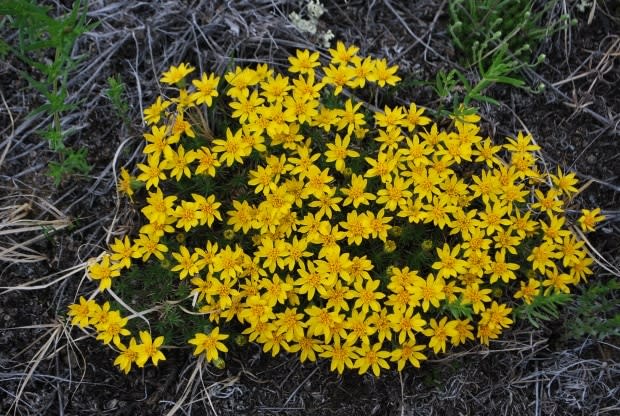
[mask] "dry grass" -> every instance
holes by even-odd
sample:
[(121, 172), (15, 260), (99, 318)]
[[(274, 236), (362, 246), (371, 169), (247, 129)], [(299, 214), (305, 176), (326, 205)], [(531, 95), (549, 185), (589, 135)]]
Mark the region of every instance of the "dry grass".
[[(48, 202), (33, 195), (23, 195), (25, 196), (0, 198), (0, 262), (13, 263), (27, 263), (41, 261), (48, 259), (46, 255), (37, 252), (32, 246), (43, 239), (50, 238), (52, 234), (60, 231), (71, 225), (71, 220)], [(38, 219), (42, 217), (52, 219)]]

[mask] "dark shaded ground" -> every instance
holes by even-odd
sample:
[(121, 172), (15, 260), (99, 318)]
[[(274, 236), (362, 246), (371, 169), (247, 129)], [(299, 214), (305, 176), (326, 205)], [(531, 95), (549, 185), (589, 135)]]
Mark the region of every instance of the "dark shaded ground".
[[(167, 352), (168, 360), (159, 367), (131, 373), (127, 378), (112, 366), (113, 353), (91, 339), (68, 343), (82, 334), (63, 325), (65, 311), (83, 280), (83, 271), (66, 277), (66, 270), (100, 253), (108, 232), (121, 235), (136, 219), (131, 206), (116, 197), (113, 172), (137, 162), (141, 137), (141, 112), (158, 94), (157, 78), (166, 67), (186, 60), (205, 70), (222, 72), (232, 56), (239, 62), (268, 62), (281, 66), (294, 48), (315, 48), (316, 39), (294, 30), (286, 16), (301, 9), (299, 1), (202, 1), (168, 1), (161, 4), (99, 1), (91, 2), (89, 17), (102, 23), (81, 39), (75, 54), (88, 53), (69, 85), (81, 110), (67, 116), (65, 121), (79, 130), (69, 141), (75, 147), (88, 147), (91, 175), (68, 179), (56, 190), (43, 170), (55, 156), (35, 132), (49, 121), (42, 116), (26, 118), (38, 99), (17, 75), (26, 68), (13, 58), (0, 63), (0, 89), (4, 103), (0, 110), (0, 154), (8, 148), (5, 158), (0, 158), (0, 208), (9, 213), (28, 203), (27, 220), (67, 219), (72, 225), (27, 245), (47, 259), (31, 263), (0, 262), (0, 413), (8, 410), (18, 393), (22, 398), (15, 413), (27, 415), (83, 414), (164, 415), (182, 398), (185, 404), (177, 414), (435, 415), (569, 415), (620, 414), (620, 357), (617, 337), (602, 343), (592, 339), (566, 339), (564, 326), (571, 313), (535, 332), (520, 325), (486, 350), (479, 348), (425, 364), (422, 370), (388, 374), (378, 379), (348, 373), (341, 377), (329, 372), (328, 364), (301, 366), (295, 357), (267, 358), (254, 344), (228, 355), (226, 370), (191, 375), (196, 367), (187, 350)], [(544, 82), (546, 92), (539, 94), (497, 86), (487, 93), (503, 103), (501, 107), (481, 106), (485, 130), (499, 142), (526, 126), (532, 132), (550, 169), (558, 165), (593, 181), (575, 205), (598, 206), (610, 212), (610, 219), (590, 242), (614, 266), (620, 265), (618, 217), (620, 179), (619, 86), (620, 27), (617, 2), (599, 2), (591, 23), (587, 23), (589, 10), (578, 12), (575, 1), (560, 2), (579, 22), (567, 32), (558, 33), (539, 48), (549, 59), (526, 76), (531, 87)], [(326, 2), (327, 12), (321, 19), (319, 31), (331, 29), (338, 39), (361, 46), (361, 53), (384, 57), (400, 65), (400, 76), (432, 81), (438, 70), (453, 67), (458, 58), (446, 30), (447, 20), (446, 1), (418, 1), (414, 7), (398, 1), (350, 1), (346, 3)], [(123, 126), (103, 94), (107, 77), (118, 73), (127, 85), (132, 124)], [(428, 85), (398, 91), (398, 98), (435, 109), (440, 103)], [(0, 235), (2, 249), (33, 237), (39, 232)], [(28, 283), (47, 287), (34, 290), (9, 290)], [(14, 33), (4, 27), (2, 36), (14, 42)], [(609, 279), (611, 274), (600, 268), (596, 279)], [(27, 364), (34, 356), (41, 360), (36, 367)]]

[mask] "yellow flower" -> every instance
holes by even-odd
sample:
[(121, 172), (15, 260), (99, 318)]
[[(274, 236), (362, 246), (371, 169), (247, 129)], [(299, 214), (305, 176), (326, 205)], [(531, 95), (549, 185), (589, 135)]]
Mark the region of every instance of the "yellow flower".
[(530, 256), (526, 259), (532, 263), (533, 270), (538, 270), (542, 273), (545, 273), (546, 269), (555, 267), (554, 259), (558, 258), (559, 254), (554, 251), (555, 247), (554, 243), (544, 242), (539, 245), (534, 247), (531, 252)]
[(327, 276), (332, 279), (336, 279), (341, 278), (349, 283), (351, 279), (349, 271), (351, 263), (349, 256), (349, 253), (341, 253), (338, 245), (335, 250), (326, 253), (324, 260), (316, 260), (315, 263), (319, 272)]
[(122, 318), (119, 311), (111, 311), (108, 316), (106, 321), (96, 325), (97, 333), (98, 331), (97, 339), (102, 340), (103, 344), (108, 344), (113, 341), (115, 345), (120, 345), (120, 336), (130, 335), (130, 331), (125, 328), (129, 318)]
[(383, 251), (386, 253), (392, 253), (396, 250), (397, 246), (396, 242), (388, 239), (384, 242)]
[(346, 166), (345, 161), (348, 156), (354, 158), (360, 155), (357, 151), (351, 150), (348, 148), (350, 141), (350, 136), (348, 135), (343, 138), (342, 139), (338, 133), (335, 137), (334, 143), (327, 143), (327, 148), (330, 149), (323, 152), (326, 158), (326, 162), (335, 162), (335, 166), (338, 171), (342, 172)]
[(114, 361), (114, 365), (116, 365), (127, 375), (131, 369), (132, 364), (135, 362), (138, 357), (138, 353), (136, 340), (132, 337), (130, 340), (130, 343), (128, 347), (120, 343), (116, 345), (121, 351)]
[(261, 80), (257, 73), (253, 69), (236, 67), (234, 71), (230, 71), (224, 75), (225, 80), (227, 81), (230, 87), (226, 93), (232, 98), (236, 98), (249, 91), (249, 87), (257, 84)]
[(383, 204), (388, 211), (395, 211), (400, 204), (405, 203), (407, 199), (411, 198), (413, 194), (410, 190), (413, 180), (406, 180), (397, 175), (396, 175), (391, 182), (386, 183), (384, 189), (377, 190), (377, 204)]
[(120, 268), (130, 268), (132, 262), (132, 258), (140, 257), (136, 253), (136, 248), (129, 239), (126, 235), (123, 240), (116, 238), (115, 239), (114, 243), (110, 244), (111, 256), (111, 260), (117, 263)]
[(456, 335), (451, 338), (451, 343), (455, 346), (465, 343), (468, 339), (473, 340), (475, 339), (472, 331), (474, 327), (470, 323), (470, 319), (466, 319), (462, 320), (456, 320), (455, 331), (456, 329)]
[(307, 95), (295, 95), (285, 97), (283, 101), (285, 109), (283, 116), (285, 120), (295, 121), (299, 123), (306, 123), (313, 119), (318, 113), (319, 101), (310, 97)]
[(152, 126), (151, 133), (145, 133), (143, 136), (148, 144), (144, 147), (143, 152), (144, 154), (156, 156), (161, 157), (165, 148), (173, 144), (167, 136), (168, 132), (166, 126)]
[(90, 312), (90, 316), (89, 323), (91, 325), (97, 325), (106, 322), (108, 318), (110, 311), (110, 304), (106, 301), (103, 305), (99, 305), (95, 303), (92, 304), (92, 308)]
[(322, 195), (318, 196), (318, 199), (309, 203), (308, 206), (315, 208), (319, 208), (315, 215), (321, 219), (324, 215), (331, 220), (333, 212), (339, 212), (341, 211), (339, 203), (342, 201), (342, 197), (335, 197), (336, 188), (331, 188), (328, 192), (323, 193)]
[(420, 368), (420, 362), (428, 358), (422, 353), (426, 348), (424, 345), (416, 345), (416, 339), (411, 339), (401, 344), (397, 348), (393, 349), (391, 353), (390, 360), (397, 363), (397, 370), (402, 371), (406, 363), (408, 362), (416, 368)]
[(514, 153), (520, 153), (533, 152), (541, 149), (539, 146), (533, 143), (533, 137), (529, 134), (524, 136), (522, 132), (518, 132), (518, 135), (516, 139), (508, 138), (507, 137), (508, 143), (504, 145), (504, 148)]
[(111, 256), (107, 254), (103, 256), (100, 262), (96, 262), (89, 265), (88, 270), (88, 276), (90, 279), (99, 281), (99, 290), (102, 291), (111, 288), (112, 278), (120, 276), (120, 271), (121, 267), (119, 263), (110, 263)]
[(354, 290), (352, 293), (356, 299), (353, 307), (360, 310), (364, 313), (368, 312), (369, 309), (376, 312), (380, 311), (381, 305), (379, 301), (385, 297), (385, 294), (377, 290), (381, 281), (377, 280), (367, 280), (365, 285), (363, 284), (364, 280), (359, 279), (354, 284)]
[(158, 188), (159, 182), (161, 180), (165, 180), (166, 176), (163, 170), (163, 162), (160, 162), (160, 157), (155, 155), (150, 155), (147, 159), (147, 164), (138, 164), (137, 167), (143, 172), (137, 176), (138, 180), (146, 183), (146, 188), (147, 190), (153, 187)]
[(189, 166), (196, 158), (196, 153), (192, 150), (185, 152), (184, 146), (180, 145), (174, 150), (169, 146), (165, 147), (163, 152), (164, 158), (161, 165), (162, 169), (171, 170), (170, 177), (174, 177), (179, 182), (183, 176), (190, 178), (191, 176), (191, 171)]
[(160, 95), (155, 102), (149, 107), (144, 110), (145, 121), (147, 125), (154, 124), (158, 123), (160, 121), (162, 114), (172, 103), (169, 101), (162, 101), (162, 97)]
[(478, 282), (473, 282), (465, 287), (463, 291), (463, 295), (462, 304), (471, 304), (473, 309), (474, 313), (477, 314), (486, 309), (485, 303), (491, 302), (492, 298), (488, 295), (493, 291), (490, 289), (480, 289)]
[(335, 109), (335, 116), (339, 118), (337, 129), (339, 131), (345, 128), (347, 129), (346, 134), (347, 137), (351, 135), (354, 131), (359, 129), (367, 123), (364, 119), (364, 114), (358, 111), (362, 105), (361, 101), (354, 106), (351, 100), (349, 98), (345, 103), (343, 109)]
[(174, 216), (175, 209), (173, 207), (174, 203), (177, 199), (177, 196), (171, 195), (165, 196), (161, 190), (158, 187), (155, 192), (149, 192), (149, 196), (147, 198), (147, 205), (140, 210), (151, 223), (167, 223), (167, 219)]
[(369, 178), (379, 176), (383, 183), (391, 182), (392, 178), (391, 175), (400, 161), (398, 154), (394, 154), (388, 150), (388, 152), (379, 152), (376, 158), (365, 157), (365, 161), (372, 167), (364, 173), (364, 177)]
[(354, 58), (359, 50), (359, 47), (352, 45), (348, 47), (342, 42), (338, 41), (335, 49), (329, 49), (328, 51), (332, 57), (331, 62), (334, 64), (342, 64), (346, 65)]
[(460, 274), (464, 274), (466, 271), (467, 262), (461, 259), (457, 258), (461, 248), (460, 243), (451, 248), (447, 243), (445, 243), (442, 249), (437, 248), (437, 254), (440, 260), (432, 264), (432, 268), (439, 271), (436, 273), (437, 278), (448, 277), (455, 277)]
[(164, 355), (160, 350), (161, 346), (164, 341), (164, 337), (160, 336), (153, 340), (150, 333), (147, 331), (140, 331), (139, 335), (142, 344), (138, 344), (135, 348), (137, 355), (135, 362), (138, 367), (144, 367), (149, 358), (156, 367), (159, 361), (162, 361), (166, 359)]
[(140, 234), (138, 239), (135, 240), (134, 243), (136, 247), (136, 252), (141, 256), (143, 261), (147, 261), (151, 255), (153, 255), (160, 260), (164, 259), (164, 253), (168, 251), (168, 247), (164, 244), (159, 242), (159, 238), (151, 235), (144, 234)]
[(85, 328), (89, 326), (89, 322), (93, 309), (96, 304), (94, 300), (87, 300), (82, 296), (80, 296), (79, 303), (69, 305), (68, 317), (72, 317), (71, 324), (73, 325), (77, 325), (81, 328)]
[(413, 192), (418, 195), (419, 199), (426, 199), (426, 201), (432, 201), (434, 196), (440, 194), (440, 189), (436, 186), (441, 183), (442, 179), (435, 169), (424, 167), (418, 171), (412, 173), (413, 186)]
[(242, 230), (244, 234), (248, 233), (251, 227), (253, 218), (254, 216), (255, 208), (247, 203), (247, 201), (240, 202), (236, 200), (233, 200), (233, 210), (225, 212), (229, 217), (226, 223), (233, 226), (233, 230), (236, 232)]
[(569, 196), (574, 194), (578, 192), (578, 190), (575, 186), (578, 182), (578, 181), (574, 172), (571, 172), (567, 174), (563, 173), (559, 166), (557, 168), (557, 175), (551, 175), (551, 178), (555, 186), (560, 192)]
[(179, 263), (170, 270), (174, 272), (179, 272), (179, 276), (181, 280), (185, 279), (188, 276), (193, 276), (200, 271), (199, 255), (195, 252), (190, 254), (189, 250), (183, 245), (179, 247), (179, 252), (173, 252), (172, 257)]
[(320, 353), (320, 357), (331, 359), (330, 371), (338, 371), (339, 375), (343, 373), (345, 366), (349, 369), (355, 368), (353, 360), (357, 360), (358, 356), (356, 352), (356, 348), (352, 345), (348, 343), (341, 344), (340, 339), (332, 344), (328, 344), (323, 347), (324, 351)]
[(380, 59), (375, 61), (375, 67), (373, 71), (367, 77), (368, 81), (375, 82), (381, 87), (383, 87), (387, 84), (393, 86), (397, 84), (401, 79), (399, 76), (395, 75), (398, 69), (398, 65), (388, 67), (386, 59)]
[(125, 168), (121, 168), (120, 176), (117, 187), (118, 191), (125, 194), (131, 199), (134, 194), (134, 189), (132, 188), (133, 182), (133, 178)]
[(539, 295), (540, 291), (540, 282), (536, 279), (530, 278), (527, 283), (523, 281), (520, 282), (520, 288), (514, 295), (514, 299), (523, 299), (526, 304), (531, 304), (534, 298)]
[(193, 131), (191, 123), (185, 120), (182, 112), (179, 112), (173, 119), (172, 124), (168, 127), (167, 134), (171, 134), (167, 142), (171, 144), (180, 141), (181, 134), (185, 134), (187, 136), (191, 138), (195, 138), (195, 132)]
[(237, 101), (230, 102), (229, 106), (235, 110), (231, 115), (234, 118), (238, 118), (241, 125), (247, 121), (252, 122), (257, 119), (257, 109), (264, 103), (264, 99), (258, 96), (258, 91), (253, 91), (250, 95), (249, 90), (245, 90), (237, 97)]
[(263, 278), (258, 286), (266, 291), (260, 295), (269, 307), (275, 307), (277, 303), (284, 304), (287, 300), (287, 293), (292, 290), (293, 286), (289, 283), (281, 280), (277, 274), (273, 274), (272, 279)]
[(341, 64), (336, 67), (330, 64), (330, 67), (323, 67), (325, 74), (323, 78), (324, 83), (335, 87), (334, 91), (334, 95), (339, 95), (342, 91), (345, 86), (350, 86), (352, 87), (356, 85), (355, 78), (355, 71), (352, 67), (345, 65)]
[(558, 197), (560, 196), (557, 190), (552, 188), (548, 190), (547, 194), (544, 194), (540, 189), (535, 189), (535, 194), (538, 202), (533, 203), (531, 207), (536, 210), (547, 213), (549, 215), (553, 215), (554, 212), (563, 212), (563, 201)]
[(398, 342), (402, 344), (408, 341), (415, 340), (415, 336), (414, 332), (423, 332), (426, 325), (427, 321), (423, 319), (419, 313), (413, 314), (413, 308), (408, 308), (403, 311), (395, 311), (387, 316), (390, 323), (390, 327), (395, 334), (398, 334)]
[(422, 108), (417, 108), (416, 104), (412, 102), (406, 112), (405, 122), (404, 124), (410, 132), (414, 130), (418, 126), (423, 126), (427, 125), (431, 123), (431, 119), (423, 115), (426, 109)]
[(199, 355), (204, 352), (207, 361), (211, 362), (219, 358), (219, 352), (228, 352), (228, 348), (220, 341), (227, 339), (229, 335), (219, 333), (219, 327), (215, 327), (208, 335), (203, 333), (196, 333), (194, 337), (188, 341), (188, 343), (196, 346), (193, 355)]
[(605, 220), (607, 218), (603, 215), (600, 215), (602, 209), (596, 208), (592, 210), (584, 209), (582, 210), (582, 214), (578, 221), (582, 230), (585, 232), (589, 232), (594, 231), (597, 224)]
[(500, 279), (507, 284), (511, 280), (517, 279), (514, 270), (519, 270), (519, 265), (514, 263), (506, 262), (505, 257), (505, 251), (497, 251), (495, 254), (495, 260), (489, 263), (487, 267), (486, 271), (490, 276), (490, 283), (493, 283)]
[(430, 304), (436, 308), (439, 308), (439, 301), (445, 299), (445, 294), (443, 291), (443, 287), (445, 284), (444, 280), (440, 277), (435, 278), (434, 274), (429, 274), (425, 280), (418, 281), (414, 282), (414, 285), (411, 289), (415, 296), (422, 300), (422, 307), (424, 312), (428, 311)]
[(430, 321), (430, 328), (424, 330), (424, 335), (431, 338), (429, 342), (429, 346), (436, 354), (440, 351), (445, 353), (446, 347), (446, 342), (449, 337), (454, 338), (460, 336), (456, 329), (458, 321), (455, 320), (447, 321), (448, 317), (444, 317), (438, 322), (432, 317)]
[(241, 275), (243, 271), (240, 260), (243, 258), (244, 253), (242, 249), (237, 245), (234, 250), (228, 245), (224, 249), (220, 250), (215, 256), (213, 262), (213, 271), (220, 274), (221, 279), (235, 278), (239, 275)]
[(300, 294), (306, 294), (309, 301), (313, 299), (315, 294), (319, 289), (323, 289), (324, 285), (333, 284), (333, 278), (330, 282), (328, 275), (327, 277), (319, 273), (313, 261), (309, 260), (296, 270), (299, 276), (299, 278), (295, 281), (295, 285), (300, 287), (296, 291)]
[(251, 153), (251, 147), (246, 144), (242, 139), (242, 130), (237, 130), (234, 134), (228, 127), (226, 130), (226, 140), (220, 139), (213, 140), (213, 144), (215, 145), (212, 150), (216, 153), (219, 153), (219, 159), (220, 163), (225, 161), (227, 166), (232, 166), (233, 162), (243, 163), (243, 158), (247, 156)]
[(501, 159), (495, 155), (501, 150), (502, 146), (494, 146), (491, 140), (488, 138), (476, 143), (475, 148), (472, 152), (473, 156), (477, 156), (474, 162), (484, 162), (490, 169), (495, 165), (501, 165)]
[(269, 103), (277, 102), (281, 102), (288, 93), (293, 87), (289, 83), (289, 77), (283, 77), (280, 73), (275, 77), (269, 77), (266, 82), (261, 82), (260, 85), (262, 90), (261, 95), (266, 98)]
[(297, 339), (292, 342), (294, 343), (288, 347), (288, 352), (295, 353), (299, 352), (299, 358), (302, 363), (308, 360), (315, 363), (317, 357), (317, 353), (321, 353), (323, 350), (323, 348), (317, 339), (313, 338), (314, 337), (304, 335)]
[(378, 378), (382, 369), (389, 369), (389, 364), (386, 359), (390, 357), (390, 353), (381, 349), (382, 347), (382, 343), (376, 343), (372, 345), (362, 344), (362, 347), (357, 349), (358, 358), (356, 360), (353, 367), (358, 369), (359, 374), (364, 374), (371, 368), (373, 373)]
[(512, 311), (512, 309), (503, 304), (499, 304), (495, 301), (493, 301), (490, 307), (485, 310), (482, 315), (481, 323), (486, 323), (492, 328), (507, 328), (513, 323), (512, 319), (508, 318), (508, 317)]
[(365, 86), (369, 76), (374, 71), (375, 65), (375, 61), (370, 57), (366, 57), (363, 59), (358, 56), (353, 56), (350, 61), (353, 65), (355, 76), (355, 88), (362, 88)]
[(546, 270), (545, 273), (546, 279), (542, 281), (542, 285), (546, 288), (545, 295), (547, 295), (552, 292), (559, 293), (557, 292), (570, 293), (570, 289), (567, 284), (571, 284), (573, 280), (570, 275), (561, 272), (558, 268), (554, 266)]
[(366, 211), (366, 215), (368, 220), (368, 229), (372, 237), (373, 238), (377, 238), (384, 242), (387, 242), (387, 236), (388, 232), (392, 229), (392, 225), (390, 223), (394, 217), (384, 216), (385, 212), (383, 208), (378, 211), (376, 215), (371, 211)]
[(196, 92), (192, 93), (192, 100), (197, 104), (206, 104), (208, 107), (212, 105), (213, 99), (219, 95), (217, 88), (221, 77), (218, 77), (213, 74), (208, 75), (203, 73), (200, 79), (193, 80), (192, 83), (196, 88)]
[(288, 69), (290, 71), (288, 72), (304, 74), (314, 73), (314, 68), (320, 65), (318, 61), (320, 55), (319, 52), (311, 52), (307, 50), (297, 50), (295, 58), (292, 56), (288, 58), (290, 65)]
[(199, 219), (200, 225), (206, 225), (211, 227), (216, 219), (222, 222), (222, 217), (219, 211), (221, 204), (220, 202), (217, 202), (214, 195), (210, 195), (206, 198), (203, 196), (198, 194), (192, 193), (192, 197), (194, 201), (194, 206), (196, 210), (196, 215)]
[(171, 66), (168, 71), (163, 72), (160, 82), (171, 84), (177, 84), (181, 82), (187, 75), (195, 70), (195, 68), (185, 63), (182, 63), (178, 66)]
[(479, 228), (486, 230), (486, 235), (490, 236), (497, 232), (500, 232), (502, 226), (509, 226), (511, 223), (509, 218), (507, 218), (508, 214), (508, 207), (498, 202), (487, 204), (484, 212), (479, 212)]

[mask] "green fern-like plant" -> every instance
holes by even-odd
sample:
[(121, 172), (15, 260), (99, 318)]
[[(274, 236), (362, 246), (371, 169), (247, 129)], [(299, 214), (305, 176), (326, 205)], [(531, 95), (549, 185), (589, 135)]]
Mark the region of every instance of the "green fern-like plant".
[[(4, 41), (0, 42), (0, 56), (10, 53), (22, 62), (29, 69), (20, 75), (29, 82), (30, 86), (44, 98), (45, 102), (30, 114), (34, 115), (44, 113), (50, 116), (53, 122), (39, 133), (49, 144), (51, 150), (57, 153), (59, 161), (50, 163), (49, 173), (57, 187), (65, 176), (77, 173), (87, 173), (90, 169), (86, 159), (86, 152), (82, 149), (76, 150), (66, 146), (67, 139), (75, 132), (72, 128), (64, 129), (61, 122), (64, 115), (77, 108), (77, 104), (69, 101), (68, 82), (80, 59), (72, 56), (74, 46), (80, 36), (95, 26), (87, 23), (85, 2), (75, 1), (69, 13), (63, 16), (50, 16), (50, 7), (33, 0), (0, 0), (0, 16), (6, 18), (0, 24), (1, 28), (7, 20), (9, 28), (16, 31), (17, 41), (10, 44)], [(51, 63), (48, 58), (51, 54), (52, 58)]]
[(569, 308), (573, 315), (572, 319), (566, 321), (565, 327), (567, 328), (567, 336), (578, 339), (587, 336), (593, 337), (599, 340), (604, 340), (610, 337), (616, 336), (620, 336), (620, 282), (617, 278), (613, 278), (606, 281), (600, 281), (589, 286), (580, 294), (576, 296), (575, 301)]
[(573, 295), (561, 292), (557, 292), (544, 295), (535, 296), (530, 304), (524, 304), (514, 309), (515, 316), (520, 319), (527, 319), (533, 327), (540, 328), (543, 322), (551, 321), (560, 317), (561, 308), (567, 305), (572, 300), (572, 296)]

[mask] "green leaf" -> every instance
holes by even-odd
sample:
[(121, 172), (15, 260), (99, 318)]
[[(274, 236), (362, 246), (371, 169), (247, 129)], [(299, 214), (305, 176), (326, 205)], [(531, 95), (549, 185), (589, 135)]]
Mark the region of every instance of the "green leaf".
[(561, 307), (568, 304), (572, 299), (572, 295), (566, 293), (558, 292), (546, 295), (542, 294), (534, 298), (530, 304), (524, 304), (515, 309), (514, 314), (521, 319), (527, 319), (535, 328), (539, 328), (543, 322), (559, 318), (560, 310)]

